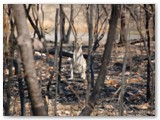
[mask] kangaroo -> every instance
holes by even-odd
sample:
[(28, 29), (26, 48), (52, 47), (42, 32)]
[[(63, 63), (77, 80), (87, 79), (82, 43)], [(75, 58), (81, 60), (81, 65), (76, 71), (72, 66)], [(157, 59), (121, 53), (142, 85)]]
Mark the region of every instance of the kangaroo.
[(72, 57), (70, 67), (71, 71), (71, 79), (73, 79), (74, 75), (74, 73), (81, 73), (81, 78), (85, 80), (86, 78), (86, 72), (85, 74), (86, 70), (86, 65), (87, 67), (86, 62), (86, 61), (83, 55), (82, 46), (82, 41), (77, 41), (75, 51), (74, 49), (73, 58)]

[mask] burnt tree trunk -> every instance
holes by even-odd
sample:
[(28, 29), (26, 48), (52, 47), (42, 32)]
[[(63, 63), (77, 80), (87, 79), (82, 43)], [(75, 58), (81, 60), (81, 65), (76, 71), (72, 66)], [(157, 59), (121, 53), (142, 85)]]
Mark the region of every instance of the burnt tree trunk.
[[(88, 28), (89, 38), (89, 42), (88, 46), (89, 44), (88, 51), (88, 59), (87, 64), (88, 62), (87, 69), (87, 79), (88, 83), (86, 97), (88, 103), (88, 100), (91, 88), (91, 73), (92, 74), (93, 74), (92, 77), (94, 75), (93, 72), (92, 66), (93, 68), (92, 60), (93, 62), (92, 54), (92, 50), (93, 36), (93, 5), (89, 5), (89, 9), (87, 11), (87, 20)], [(92, 73), (91, 72), (92, 69)]]
[(121, 13), (121, 24), (120, 37), (120, 42), (118, 43), (122, 44), (125, 43), (125, 18), (126, 20), (125, 15), (125, 8), (122, 4)]
[(54, 106), (54, 114), (56, 117), (57, 107), (57, 102), (58, 92), (58, 88), (59, 88), (57, 84), (58, 84), (58, 47), (57, 43), (58, 37), (58, 31), (57, 33), (58, 29), (58, 16), (59, 10), (57, 7), (56, 11), (55, 22), (55, 55), (54, 62), (54, 66), (56, 70), (56, 75), (55, 73), (56, 78), (55, 76), (56, 80), (56, 92)]
[[(150, 39), (149, 26), (150, 17), (148, 11), (145, 10), (145, 13), (146, 17), (145, 15), (146, 23), (145, 27), (146, 29), (147, 41), (148, 51), (150, 56)], [(147, 97), (146, 96), (148, 102), (150, 99), (151, 94), (150, 91), (150, 74), (151, 76), (150, 71), (150, 67), (149, 60), (148, 58), (147, 71), (147, 86), (146, 90), (147, 92), (146, 93), (148, 94), (146, 95)], [(144, 4), (146, 5), (144, 5), (145, 9), (148, 9), (148, 5)]]
[[(65, 43), (68, 43), (70, 38), (71, 30), (72, 28), (70, 22), (69, 25), (66, 36), (65, 41)], [(71, 4), (70, 18), (70, 21), (73, 25), (73, 13), (74, 9), (73, 11), (73, 5)]]
[(40, 88), (36, 73), (34, 66), (33, 51), (31, 41), (29, 34), (29, 30), (27, 24), (24, 7), (23, 6), (22, 4), (16, 4), (14, 5), (10, 5), (11, 9), (12, 8), (16, 25), (18, 36), (17, 42), (20, 47), (20, 50), (22, 58), (24, 64), (25, 76), (27, 78), (26, 81), (28, 87), (28, 91), (30, 98), (33, 115), (38, 116), (46, 116), (47, 114), (46, 110), (45, 112), (44, 102), (42, 97)]
[(61, 74), (62, 59), (63, 44), (65, 40), (65, 31), (64, 27), (65, 23), (65, 17), (62, 11), (62, 5), (60, 5), (60, 44), (59, 59), (59, 66), (58, 70), (59, 68), (58, 73), (59, 71), (58, 78), (58, 84), (57, 82), (58, 89), (57, 93), (59, 94), (60, 88)]
[(25, 79), (22, 77), (21, 70), (21, 66), (20, 57), (18, 57), (18, 60), (14, 60), (15, 72), (16, 75), (18, 75), (18, 80), (19, 94), (20, 98), (21, 110), (21, 116), (25, 116), (25, 96), (23, 84), (25, 82), (23, 80)]
[[(61, 18), (60, 22), (61, 28), (60, 26), (61, 30), (60, 28), (61, 33), (60, 34), (62, 33), (63, 35), (63, 43), (68, 43), (69, 41), (72, 28), (72, 25), (70, 25), (74, 23), (73, 18), (73, 13), (74, 9), (73, 11), (73, 5), (71, 5), (70, 16), (70, 21), (68, 18), (65, 13), (63, 9), (63, 5), (61, 3), (60, 5), (60, 12), (61, 10), (60, 15), (60, 20)], [(67, 33), (65, 33), (65, 19), (66, 17), (69, 23), (69, 26), (67, 30)]]
[[(7, 99), (6, 101), (3, 97), (3, 101), (4, 115), (6, 116), (10, 116), (10, 109), (11, 95), (11, 82), (13, 81), (9, 80), (8, 80), (6, 84), (7, 84), (6, 87), (6, 95)], [(4, 94), (4, 93), (3, 92), (3, 94)]]
[[(152, 89), (151, 98), (151, 110), (154, 110), (154, 105), (155, 107), (154, 103), (155, 93), (155, 73), (152, 72), (152, 84), (151, 91)], [(153, 26), (152, 24), (153, 33), (152, 31), (153, 37), (152, 38), (154, 42), (155, 40), (155, 5), (153, 4), (149, 5), (151, 6), (153, 16), (152, 17), (152, 22)]]
[(93, 110), (97, 100), (99, 99), (100, 92), (103, 87), (105, 79), (105, 78), (107, 71), (107, 67), (109, 63), (111, 56), (111, 54), (113, 42), (115, 38), (116, 29), (117, 25), (117, 22), (119, 14), (119, 8), (118, 10), (119, 5), (112, 5), (112, 9), (111, 18), (109, 22), (110, 25), (108, 34), (107, 41), (105, 45), (105, 49), (104, 51), (102, 60), (99, 74), (96, 82), (92, 92), (90, 96), (89, 95), (89, 100), (87, 104), (83, 110), (81, 111), (80, 116), (87, 116), (91, 114), (92, 110)]
[[(35, 23), (37, 29), (38, 27), (38, 16), (35, 20)], [(36, 36), (36, 31), (34, 29), (34, 34), (33, 35), (35, 39)], [(37, 11), (39, 11), (39, 4), (37, 4)]]
[(125, 81), (126, 78), (125, 77), (126, 67), (128, 56), (127, 57), (129, 46), (128, 45), (128, 41), (126, 41), (125, 44), (125, 52), (123, 60), (122, 74), (121, 87), (120, 97), (120, 101), (119, 105), (120, 103), (119, 110), (119, 116), (123, 116), (123, 111), (124, 113), (123, 109), (124, 111), (123, 107), (124, 109), (124, 101), (125, 87), (126, 89), (125, 85), (126, 79)]
[(149, 5), (151, 6), (153, 16), (152, 17), (153, 30), (153, 38), (152, 38), (155, 42), (155, 5), (153, 4)]

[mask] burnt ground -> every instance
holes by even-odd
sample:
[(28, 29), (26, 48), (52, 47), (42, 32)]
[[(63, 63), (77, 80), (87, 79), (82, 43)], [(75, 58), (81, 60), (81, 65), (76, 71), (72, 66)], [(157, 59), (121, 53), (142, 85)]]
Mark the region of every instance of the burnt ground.
[[(155, 116), (155, 105), (152, 111), (150, 106), (146, 101), (146, 94), (147, 72), (147, 60), (145, 51), (141, 43), (136, 43), (138, 44), (132, 45), (128, 48), (130, 48), (128, 55), (129, 59), (128, 58), (127, 66), (125, 74), (126, 82), (126, 91), (124, 97), (124, 116)], [(104, 85), (104, 86), (100, 94), (100, 98), (97, 102), (97, 104), (94, 109), (91, 115), (94, 116), (117, 116), (119, 113), (119, 98), (120, 90), (122, 75), (122, 71), (124, 51), (125, 51), (124, 46), (118, 47), (114, 46), (110, 63), (108, 67), (108, 71)], [(86, 87), (83, 80), (79, 78), (79, 76), (77, 73), (74, 80), (70, 80), (70, 63), (67, 57), (63, 56), (62, 61), (62, 70), (61, 77), (62, 81), (60, 83), (60, 91), (57, 97), (57, 116), (77, 116), (85, 105), (84, 101), (86, 93)], [(35, 54), (35, 67), (37, 72), (38, 78), (40, 84), (43, 97), (47, 101), (48, 105), (48, 112), (50, 116), (53, 115), (54, 108), (53, 106), (55, 98), (55, 88), (56, 84), (55, 75), (53, 75), (53, 79), (51, 81), (51, 73), (54, 73), (54, 66), (53, 68), (54, 60), (54, 55), (50, 54), (47, 63), (46, 60), (46, 56), (43, 56)], [(20, 116), (20, 99), (19, 95), (18, 86), (17, 76), (16, 75), (12, 77), (11, 86), (11, 101), (10, 106), (11, 104), (10, 111), (11, 115), (16, 116)], [(95, 74), (94, 72), (95, 81), (97, 77), (101, 63), (102, 54), (104, 50), (104, 46), (100, 46), (95, 53), (94, 66)], [(32, 115), (30, 103), (26, 84), (23, 79), (24, 92), (25, 94), (25, 106), (26, 110), (25, 115), (28, 116)], [(154, 42), (150, 45), (152, 46), (151, 53), (151, 61), (154, 68), (155, 65), (155, 51)], [(7, 74), (4, 78), (3, 88), (4, 92), (3, 96), (6, 101), (6, 84), (8, 80)], [(71, 47), (66, 47), (62, 48), (68, 51), (72, 51)], [(87, 55), (87, 49), (86, 47), (82, 49)], [(152, 72), (155, 74), (155, 71)]]

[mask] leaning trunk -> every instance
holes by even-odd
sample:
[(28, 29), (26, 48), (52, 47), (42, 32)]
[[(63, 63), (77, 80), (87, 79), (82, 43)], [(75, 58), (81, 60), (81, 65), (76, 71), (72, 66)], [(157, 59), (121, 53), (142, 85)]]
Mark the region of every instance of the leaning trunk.
[(40, 88), (39, 83), (37, 79), (36, 70), (35, 72), (34, 64), (33, 53), (31, 41), (29, 34), (29, 30), (27, 25), (25, 13), (23, 5), (19, 4), (15, 5), (10, 5), (13, 11), (14, 17), (16, 24), (17, 31), (18, 35), (18, 39), (17, 40), (18, 44), (20, 47), (21, 54), (24, 65), (25, 74), (27, 86), (28, 86), (28, 90), (30, 98), (32, 109), (33, 115), (39, 116), (43, 116), (47, 115), (44, 105), (44, 102), (42, 97)]
[(97, 80), (93, 89), (93, 91), (89, 97), (89, 100), (87, 104), (83, 110), (81, 111), (80, 116), (87, 116), (91, 114), (92, 110), (93, 110), (97, 100), (99, 99), (99, 95), (101, 90), (102, 89), (104, 84), (105, 78), (107, 71), (107, 67), (109, 63), (111, 55), (112, 48), (113, 42), (115, 38), (115, 34), (116, 30), (119, 10), (118, 9), (119, 6), (117, 5), (112, 5), (112, 11), (111, 15), (110, 24), (108, 35), (107, 41), (105, 45), (105, 49), (103, 55), (102, 62), (99, 74)]

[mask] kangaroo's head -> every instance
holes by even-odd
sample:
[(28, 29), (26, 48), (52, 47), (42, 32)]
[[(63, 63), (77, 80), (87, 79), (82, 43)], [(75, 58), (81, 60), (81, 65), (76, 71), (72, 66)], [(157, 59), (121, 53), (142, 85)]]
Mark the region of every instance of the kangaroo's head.
[(82, 46), (82, 40), (80, 39), (78, 39), (76, 45), (77, 49), (81, 48)]

